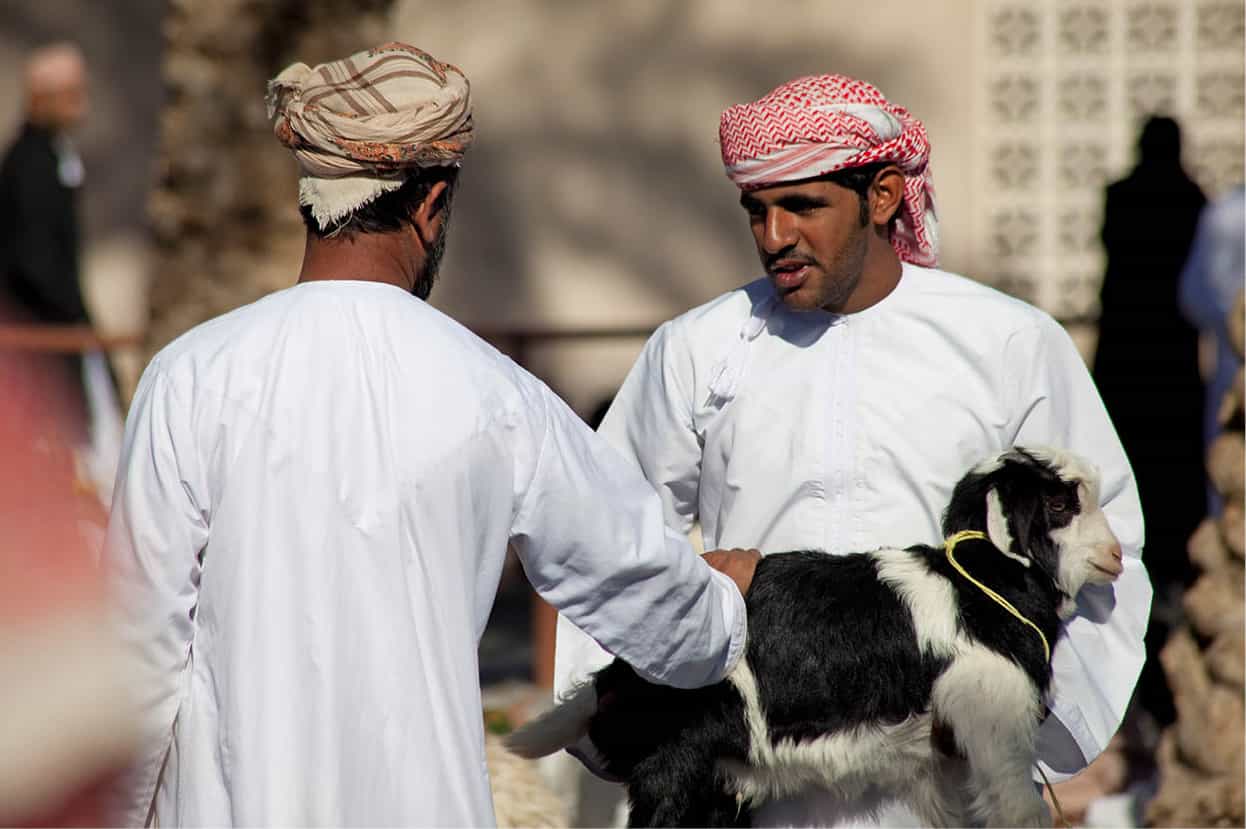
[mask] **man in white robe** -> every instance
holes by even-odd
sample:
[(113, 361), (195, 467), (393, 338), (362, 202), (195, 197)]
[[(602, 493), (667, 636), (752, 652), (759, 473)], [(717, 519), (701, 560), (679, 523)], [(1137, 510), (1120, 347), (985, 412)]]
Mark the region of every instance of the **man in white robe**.
[(494, 822), (485, 756), (477, 652), (510, 543), (540, 595), (656, 681), (689, 688), (720, 680), (742, 655), (746, 633), (743, 598), (757, 551), (719, 551), (714, 571), (664, 524), (660, 499), (639, 473), (535, 378), (426, 303), (444, 241), (458, 161), (473, 136), (468, 84), (460, 71), (404, 44), (387, 45), (311, 69), (299, 63), (282, 72), (270, 89), (278, 137), (297, 153), (303, 173), (299, 192), (309, 236), (299, 284), (196, 327), (157, 354), (145, 372), (131, 408), (108, 540), (108, 562), (119, 591), (119, 629), (135, 653), (147, 739), (144, 754), (118, 793), (114, 820), (122, 825), (321, 825), (484, 826)]
[[(935, 269), (937, 237), (925, 131), (916, 119), (863, 82), (841, 76), (816, 76), (787, 83), (756, 103), (729, 108), (719, 131), (727, 174), (738, 184), (766, 276), (677, 317), (652, 335), (599, 429), (658, 487), (669, 525), (685, 533), (699, 520), (706, 546), (747, 545), (767, 553), (810, 548), (840, 554), (883, 547), (941, 543), (940, 520), (956, 481), (979, 461), (1015, 444), (1065, 447), (1092, 459), (1102, 471), (1102, 504), (1124, 550), (1125, 570), (1115, 586), (1083, 589), (1077, 612), (1054, 651), (1054, 678), (1039, 747), (1040, 764), (1054, 782), (1079, 772), (1105, 748), (1122, 719), (1140, 670), (1151, 589), (1140, 555), (1144, 528), (1131, 469), (1083, 362), (1066, 332), (1046, 313), (971, 280)], [(814, 790), (805, 796), (767, 804), (753, 815), (759, 825), (915, 825), (916, 818), (896, 804), (840, 801)], [(559, 621), (555, 689), (559, 694), (609, 657), (565, 617)], [(575, 752), (593, 768), (591, 745), (583, 741)]]

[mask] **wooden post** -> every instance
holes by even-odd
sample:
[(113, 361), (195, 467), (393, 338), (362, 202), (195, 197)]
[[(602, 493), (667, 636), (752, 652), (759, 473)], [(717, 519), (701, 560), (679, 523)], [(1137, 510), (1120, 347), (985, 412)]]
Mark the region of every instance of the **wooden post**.
[(532, 670), (532, 681), (541, 688), (552, 689), (554, 680), (554, 651), (557, 611), (533, 592), (532, 601), (532, 647), (533, 651)]

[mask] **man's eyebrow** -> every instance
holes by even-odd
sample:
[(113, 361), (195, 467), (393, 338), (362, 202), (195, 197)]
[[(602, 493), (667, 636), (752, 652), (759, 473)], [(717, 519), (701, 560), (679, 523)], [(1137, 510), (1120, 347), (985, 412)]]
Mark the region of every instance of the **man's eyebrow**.
[(775, 204), (788, 210), (796, 210), (815, 207), (822, 207), (830, 203), (824, 197), (799, 194), (795, 194), (785, 196), (779, 199)]
[[(773, 205), (789, 211), (796, 211), (827, 206), (831, 202), (826, 198), (819, 195), (790, 194), (776, 200)], [(742, 208), (750, 211), (765, 207), (765, 203), (748, 193), (742, 193), (739, 202)]]

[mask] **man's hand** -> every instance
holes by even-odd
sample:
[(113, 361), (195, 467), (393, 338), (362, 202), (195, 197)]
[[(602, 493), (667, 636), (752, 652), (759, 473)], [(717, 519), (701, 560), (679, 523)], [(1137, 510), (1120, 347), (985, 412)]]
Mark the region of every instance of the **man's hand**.
[(705, 553), (702, 557), (708, 565), (730, 577), (736, 584), (742, 595), (746, 595), (753, 578), (756, 566), (761, 559), (761, 553), (755, 549), (742, 549), (736, 548), (728, 550), (716, 550)]

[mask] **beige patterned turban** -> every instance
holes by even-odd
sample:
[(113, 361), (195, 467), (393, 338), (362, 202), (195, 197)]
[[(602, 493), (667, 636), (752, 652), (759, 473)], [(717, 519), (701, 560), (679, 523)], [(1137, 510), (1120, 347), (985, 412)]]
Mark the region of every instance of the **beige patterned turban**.
[(407, 44), (390, 43), (312, 68), (302, 63), (291, 64), (269, 83), (267, 102), (277, 138), (294, 152), (301, 169), (300, 204), (309, 206), (322, 229), (386, 192), (400, 187), (410, 167), (458, 166), (474, 135), (469, 82), (459, 69)]

